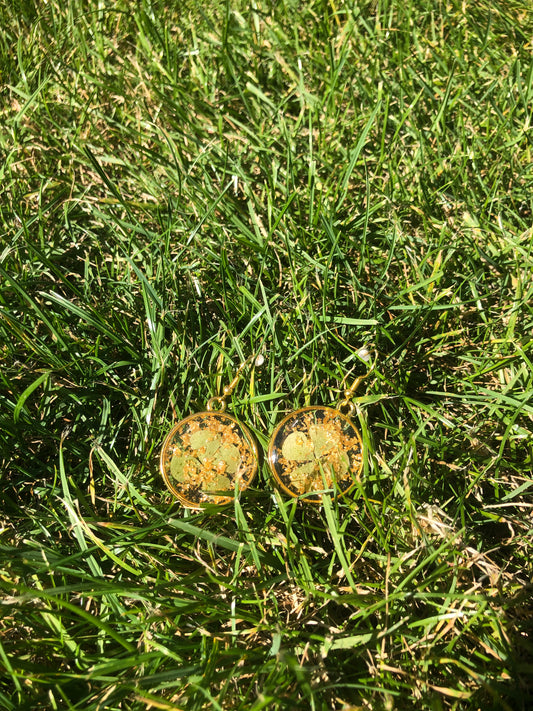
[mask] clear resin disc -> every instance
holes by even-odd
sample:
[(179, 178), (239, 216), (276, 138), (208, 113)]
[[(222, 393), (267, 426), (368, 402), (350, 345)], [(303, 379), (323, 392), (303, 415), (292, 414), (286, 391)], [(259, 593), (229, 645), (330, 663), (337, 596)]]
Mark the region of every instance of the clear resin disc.
[(360, 474), (363, 464), (363, 447), (360, 434), (350, 419), (337, 410), (329, 407), (307, 407), (295, 411), (286, 416), (277, 427), (271, 437), (268, 454), (268, 462), (274, 477), (282, 489), (294, 497), (303, 497), (306, 501), (321, 502), (321, 493), (316, 492), (332, 491), (337, 497), (345, 494), (354, 484)]
[(257, 469), (257, 448), (250, 431), (233, 417), (223, 412), (202, 412), (189, 416), (175, 425), (167, 436), (162, 448), (160, 463), (161, 473), (170, 491), (186, 506), (192, 508), (199, 508), (208, 504), (227, 504), (233, 499), (236, 491), (240, 492), (247, 488), (255, 476)]

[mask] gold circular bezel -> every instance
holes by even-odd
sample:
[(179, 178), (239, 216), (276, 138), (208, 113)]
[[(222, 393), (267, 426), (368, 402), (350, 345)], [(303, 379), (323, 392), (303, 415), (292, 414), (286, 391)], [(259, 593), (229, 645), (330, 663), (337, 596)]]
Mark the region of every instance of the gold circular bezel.
[(204, 496), (212, 496), (212, 500), (192, 501), (181, 491), (177, 488), (170, 475), (170, 464), (173, 454), (169, 452), (176, 434), (194, 420), (200, 421), (207, 419), (223, 421), (237, 425), (241, 442), (246, 444), (250, 449), (253, 459), (252, 471), (243, 484), (239, 489), (240, 494), (249, 486), (256, 476), (258, 467), (258, 448), (254, 437), (248, 428), (233, 416), (221, 411), (203, 411), (205, 412), (194, 413), (181, 420), (173, 426), (165, 438), (161, 449), (160, 460), (160, 472), (167, 487), (183, 506), (193, 509), (201, 509), (211, 505), (224, 505), (233, 502), (234, 496), (204, 494)]
[[(313, 490), (301, 492), (290, 488), (290, 482), (284, 482), (276, 468), (276, 464), (279, 459), (278, 452), (280, 445), (276, 440), (289, 421), (296, 419), (301, 415), (314, 411), (321, 411), (333, 418), (338, 418), (353, 430), (352, 439), (356, 439), (358, 448), (355, 467), (350, 459), (350, 467), (348, 471), (351, 481), (347, 487), (338, 491), (335, 498), (340, 498), (346, 495), (355, 485), (361, 473), (363, 466), (364, 449), (362, 439), (359, 431), (351, 419), (335, 408), (323, 406), (308, 406), (294, 411), (285, 416), (273, 431), (269, 441), (267, 460), (271, 472), (279, 488), (293, 498), (298, 498), (306, 502), (320, 504), (322, 493), (313, 493)], [(335, 485), (338, 489), (338, 481)]]

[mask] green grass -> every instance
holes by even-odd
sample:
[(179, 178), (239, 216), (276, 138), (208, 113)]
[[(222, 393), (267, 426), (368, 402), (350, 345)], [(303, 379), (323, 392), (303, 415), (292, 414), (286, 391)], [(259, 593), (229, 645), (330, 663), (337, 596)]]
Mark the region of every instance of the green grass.
[[(0, 708), (17, 709), (139, 710), (144, 709), (528, 709), (533, 699), (533, 526), (533, 258), (532, 199), (533, 11), (526, 1), (308, 0), (121, 2), (10, 0), (0, 8), (0, 230)], [(182, 509), (164, 487), (158, 468), (159, 447), (173, 422), (206, 406), (250, 354), (263, 353), (264, 366), (246, 370), (229, 408), (250, 425), (263, 450), (275, 425), (288, 411), (310, 403), (330, 405), (364, 368), (355, 353), (363, 346), (377, 351), (377, 369), (359, 391), (359, 422), (368, 450), (362, 480), (347, 499), (317, 507), (286, 500), (274, 489), (264, 461), (259, 478), (233, 507), (197, 512)]]

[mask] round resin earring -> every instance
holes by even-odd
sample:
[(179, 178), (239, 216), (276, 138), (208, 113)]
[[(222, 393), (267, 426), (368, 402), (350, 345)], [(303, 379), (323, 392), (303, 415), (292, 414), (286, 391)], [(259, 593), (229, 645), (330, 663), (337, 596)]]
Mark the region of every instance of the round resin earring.
[(344, 397), (335, 407), (317, 406), (306, 407), (293, 411), (278, 424), (270, 439), (268, 450), (268, 464), (274, 478), (281, 489), (293, 497), (299, 497), (308, 502), (320, 503), (322, 492), (334, 490), (336, 497), (344, 496), (355, 484), (363, 467), (363, 444), (361, 436), (352, 419), (355, 409), (352, 398), (359, 384), (369, 375), (370, 371), (365, 375), (358, 377), (350, 388), (344, 391)]
[(256, 474), (258, 457), (257, 445), (249, 429), (234, 417), (225, 413), (226, 400), (232, 394), (246, 361), (239, 368), (232, 382), (224, 388), (223, 395), (209, 399), (206, 411), (190, 415), (176, 424), (169, 432), (163, 444), (160, 457), (160, 470), (167, 487), (188, 508), (200, 508), (208, 504), (226, 504), (232, 501), (236, 493), (240, 493), (249, 486)]

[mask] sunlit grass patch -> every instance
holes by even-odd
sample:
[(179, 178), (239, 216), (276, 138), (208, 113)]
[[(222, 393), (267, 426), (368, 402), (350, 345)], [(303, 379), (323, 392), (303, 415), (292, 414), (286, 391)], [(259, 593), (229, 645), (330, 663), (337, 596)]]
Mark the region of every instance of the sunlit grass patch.
[[(10, 2), (0, 12), (1, 195), (0, 200), (0, 706), (39, 709), (527, 709), (531, 704), (531, 534), (533, 285), (530, 123), (532, 89), (531, 12), (524, 3), (337, 2), (172, 3), (108, 4), (77, 0), (67, 5)], [(229, 506), (185, 511), (168, 492), (159, 473), (160, 446), (173, 423), (204, 408), (231, 381), (240, 363), (259, 353), (265, 362), (245, 368), (229, 407), (253, 432), (263, 453), (259, 475), (244, 495)], [(265, 459), (269, 437), (286, 414), (307, 405), (334, 406), (366, 367), (357, 353), (362, 346), (377, 354), (376, 368), (357, 392), (355, 420), (365, 447), (361, 475), (346, 498), (317, 506), (290, 499), (274, 487)]]

